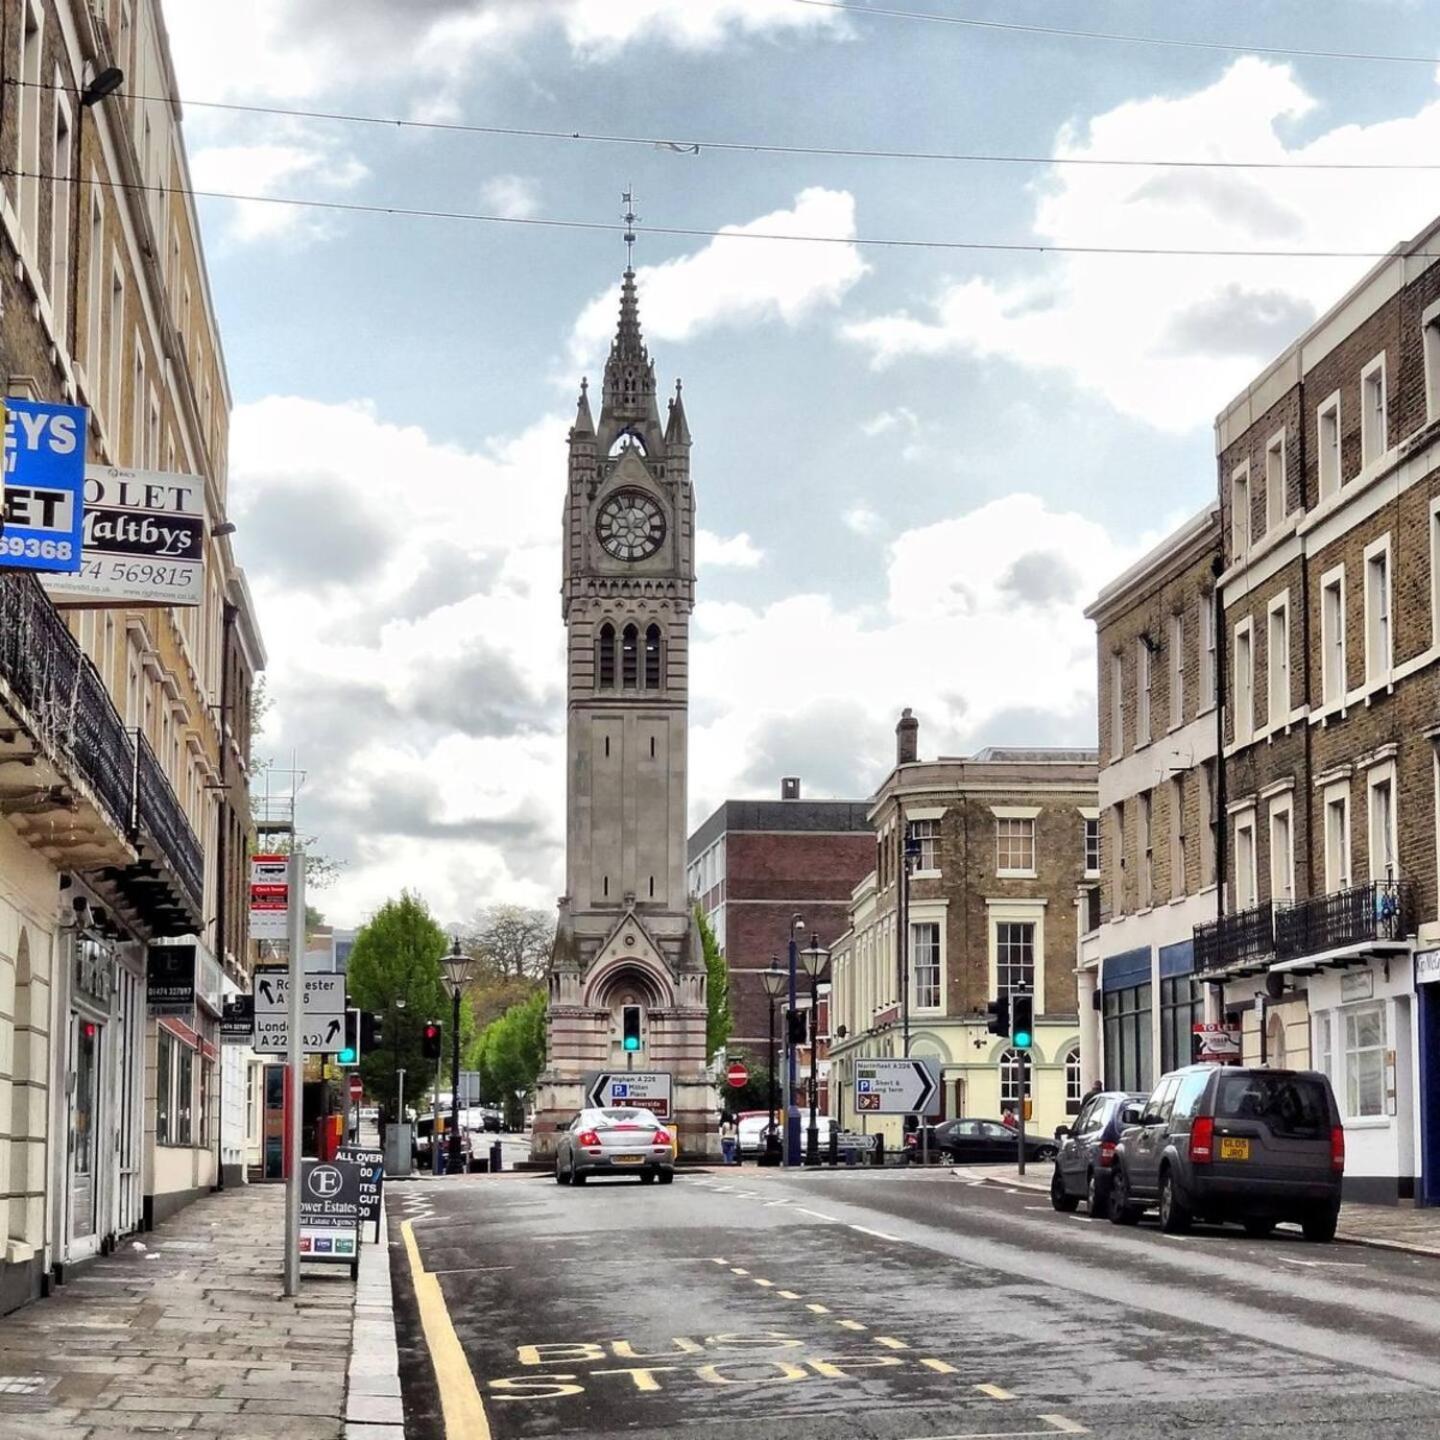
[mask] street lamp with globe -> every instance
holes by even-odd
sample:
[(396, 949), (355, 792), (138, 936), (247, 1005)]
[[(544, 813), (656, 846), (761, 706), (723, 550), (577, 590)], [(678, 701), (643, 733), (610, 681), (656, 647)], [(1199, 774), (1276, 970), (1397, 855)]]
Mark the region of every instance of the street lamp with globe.
[(462, 1174), (464, 1169), (460, 1132), (460, 1003), (462, 994), (470, 978), (472, 963), (471, 958), (461, 950), (459, 936), (453, 936), (451, 950), (442, 959), (445, 985), (452, 999), (452, 1112), (447, 1159), (447, 1174)]
[(813, 933), (810, 946), (799, 952), (799, 963), (810, 981), (811, 1000), (810, 1027), (810, 1060), (808, 1084), (810, 1112), (805, 1163), (810, 1166), (819, 1165), (817, 1107), (818, 1099), (818, 979), (830, 960), (830, 951), (819, 944), (818, 935)]
[(788, 972), (781, 969), (778, 958), (772, 957), (769, 969), (761, 972), (761, 978), (769, 1003), (769, 1056), (768, 1115), (762, 1143), (762, 1163), (773, 1164), (777, 1161), (778, 1137), (775, 1133), (778, 1077), (777, 1073), (776, 1004), (786, 992), (789, 982)]

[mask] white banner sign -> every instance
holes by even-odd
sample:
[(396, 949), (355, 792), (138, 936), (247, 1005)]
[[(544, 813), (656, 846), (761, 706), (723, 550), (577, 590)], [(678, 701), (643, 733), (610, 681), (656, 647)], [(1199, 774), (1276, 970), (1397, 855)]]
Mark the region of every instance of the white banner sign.
[[(345, 975), (332, 973), (311, 973), (303, 977), (301, 1050), (305, 1053), (336, 1053), (345, 1046)], [(287, 967), (256, 966), (253, 979), (254, 1017), (254, 1039), (252, 1047), (257, 1053), (283, 1053), (289, 1048), (288, 997), (290, 979)]]
[(61, 605), (72, 598), (101, 603), (152, 606), (199, 606), (203, 601), (206, 516), (204, 479), (196, 476), (88, 465), (85, 469), (82, 555), (79, 571), (47, 580), (47, 588)]
[(249, 912), (251, 938), (257, 940), (288, 940), (288, 923), (289, 886), (288, 881), (288, 857), (284, 855), (262, 854), (252, 856)]

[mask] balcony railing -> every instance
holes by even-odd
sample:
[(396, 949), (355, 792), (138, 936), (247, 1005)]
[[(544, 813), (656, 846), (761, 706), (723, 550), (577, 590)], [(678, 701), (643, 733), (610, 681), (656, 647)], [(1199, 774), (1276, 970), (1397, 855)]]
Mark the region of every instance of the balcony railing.
[(25, 709), (36, 740), (70, 775), (85, 781), (119, 832), (128, 836), (133, 824), (134, 751), (121, 720), (92, 662), (87, 658), (34, 577), (14, 572), (0, 576), (0, 677)]
[(1263, 964), (1273, 957), (1275, 949), (1273, 906), (1268, 902), (1194, 927), (1194, 962), (1196, 972), (1201, 974), (1227, 970), (1233, 966), (1246, 963)]
[(136, 731), (135, 822), (137, 837), (147, 837), (158, 849), (163, 860), (175, 876), (192, 911), (198, 915), (203, 897), (203, 850), (170, 784), (143, 733)]
[(1367, 883), (1298, 902), (1277, 912), (1275, 924), (1276, 957), (1290, 959), (1320, 954), (1370, 942), (1401, 940), (1409, 931), (1408, 891), (1401, 881), (1392, 880)]

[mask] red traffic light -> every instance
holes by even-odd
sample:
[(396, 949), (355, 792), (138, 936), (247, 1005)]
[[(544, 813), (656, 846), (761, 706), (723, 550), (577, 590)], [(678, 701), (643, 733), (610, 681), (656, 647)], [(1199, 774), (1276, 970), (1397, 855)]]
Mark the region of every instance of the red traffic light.
[(440, 1032), (438, 1024), (431, 1023), (426, 1025), (425, 1030), (425, 1037), (428, 1039), (434, 1039)]

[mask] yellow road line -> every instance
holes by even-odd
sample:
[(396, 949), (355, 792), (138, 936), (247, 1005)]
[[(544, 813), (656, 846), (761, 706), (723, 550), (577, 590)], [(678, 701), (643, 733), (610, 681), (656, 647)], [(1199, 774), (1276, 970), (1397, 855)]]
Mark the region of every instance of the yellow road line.
[(479, 1391), (448, 1312), (438, 1278), (424, 1269), (410, 1220), (404, 1220), (401, 1227), (426, 1344), (429, 1351), (440, 1397), (447, 1440), (491, 1440), (492, 1433)]
[(905, 1349), (909, 1348), (906, 1343), (892, 1337), (884, 1336), (875, 1336), (875, 1343), (886, 1348), (897, 1350)]
[(806, 1308), (813, 1313), (820, 1314), (825, 1314), (830, 1313), (827, 1307), (821, 1304), (815, 1303), (807, 1303)]
[(1014, 1394), (996, 1385), (984, 1383), (974, 1385), (976, 1390), (996, 1400), (1015, 1400)]
[(865, 1331), (868, 1327), (861, 1323), (853, 1320), (846, 1319), (842, 1319), (836, 1322), (840, 1327), (855, 1331)]
[(921, 1365), (941, 1374), (953, 1374), (958, 1373), (957, 1368), (939, 1359), (927, 1358), (919, 1361)]

